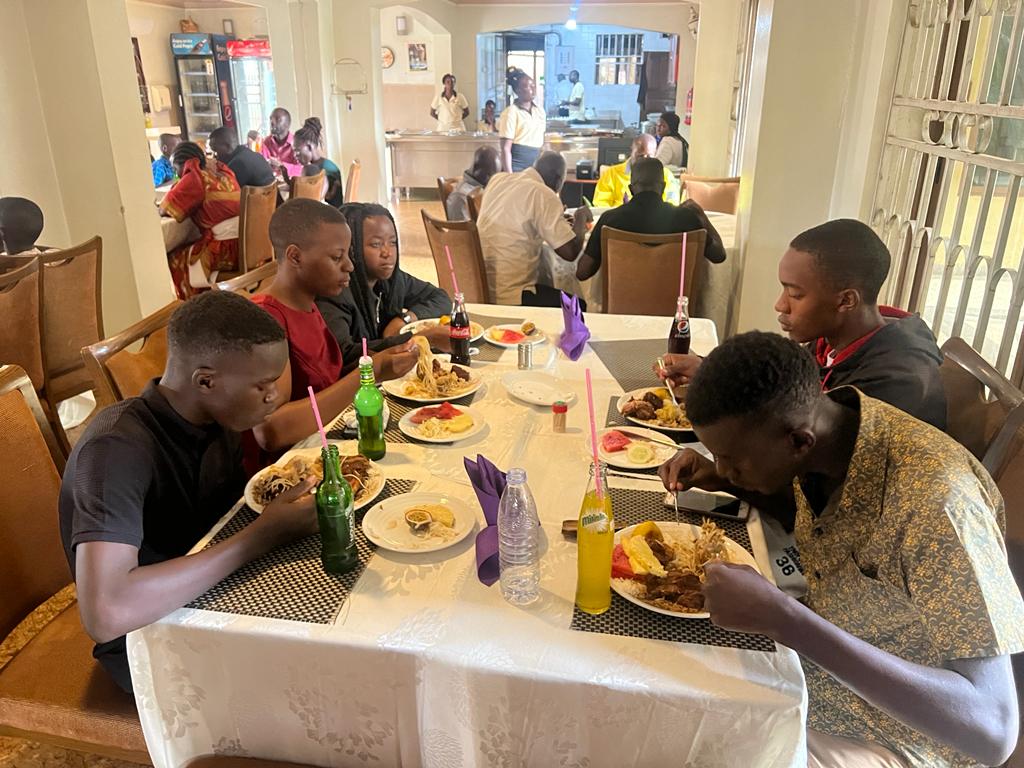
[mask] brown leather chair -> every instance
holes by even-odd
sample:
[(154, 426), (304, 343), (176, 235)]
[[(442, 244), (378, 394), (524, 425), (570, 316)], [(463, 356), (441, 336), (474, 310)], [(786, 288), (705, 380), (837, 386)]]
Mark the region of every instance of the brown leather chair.
[(216, 283), (216, 288), (223, 291), (231, 291), (250, 296), (260, 291), (272, 282), (278, 271), (278, 262), (275, 260), (260, 267), (237, 277)]
[(453, 177), (448, 177), (438, 176), (437, 183), (442, 210), (445, 214), (444, 218), (447, 219), (447, 208), (446, 201), (459, 183), (460, 179)]
[(491, 303), (479, 235), (474, 221), (454, 222), (432, 218), (425, 210), (420, 210), (438, 277), (438, 285), (450, 295), (455, 294), (444, 246), (449, 247), (457, 279), (466, 301), (472, 303)]
[(740, 177), (705, 177), (681, 174), (680, 181), (685, 198), (694, 200), (706, 211), (735, 214), (738, 206), (738, 199), (740, 184)]
[[(277, 205), (277, 186), (275, 182), (265, 186), (247, 186), (242, 188), (239, 222), (239, 274), (244, 274), (274, 259), (274, 253), (269, 233), (269, 223)], [(230, 279), (233, 275), (223, 274), (224, 279)]]
[(361, 175), (361, 162), (357, 159), (351, 162), (348, 171), (345, 183), (343, 198), (345, 203), (356, 202), (357, 200)]
[[(671, 316), (675, 314), (678, 295), (680, 254), (683, 234), (655, 235), (628, 232), (605, 226), (602, 230), (601, 240), (602, 260), (601, 269), (604, 273), (604, 311), (608, 313)], [(686, 273), (684, 290), (692, 306), (702, 278), (706, 230), (701, 229), (687, 233)]]
[(478, 221), (482, 203), (484, 188), (478, 187), (470, 192), (467, 196), (467, 206), (470, 216), (471, 221), (475, 222)]
[(306, 198), (323, 201), (325, 172), (321, 170), (320, 172), (312, 176), (293, 176), (290, 180), (290, 199)]
[(947, 420), (946, 431), (980, 460), (984, 461), (988, 451), (1010, 413), (1024, 401), (1024, 395), (1011, 382), (988, 363), (963, 338), (950, 338), (942, 346), (944, 360), (940, 368), (947, 404)]
[[(81, 353), (92, 376), (98, 405), (106, 406), (126, 398), (139, 395), (151, 379), (163, 374), (167, 357), (167, 325), (175, 309), (184, 302), (175, 301), (136, 323), (115, 336), (82, 349)], [(142, 340), (141, 348), (134, 352), (126, 348)]]
[(84, 752), (142, 763), (150, 762), (133, 697), (120, 690), (92, 657), (92, 642), (82, 627), (58, 530), (57, 507), (63, 463), (54, 438), (27, 376), (17, 366), (0, 367), (0, 460), (10, 471), (0, 487), (0, 595), (0, 635), (6, 663), (0, 662), (0, 735), (39, 741)]
[(44, 395), (52, 412), (56, 413), (58, 404), (63, 400), (92, 389), (92, 380), (80, 353), (82, 347), (95, 343), (103, 338), (101, 273), (102, 269), (102, 238), (97, 236), (73, 248), (44, 253), (40, 256), (42, 289), (42, 312), (41, 335), (45, 368)]

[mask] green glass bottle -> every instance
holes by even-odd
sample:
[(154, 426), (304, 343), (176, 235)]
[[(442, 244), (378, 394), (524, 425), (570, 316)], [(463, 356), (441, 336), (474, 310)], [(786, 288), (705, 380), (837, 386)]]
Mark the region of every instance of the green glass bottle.
[(360, 386), (354, 398), (354, 409), (357, 417), (358, 449), (360, 454), (371, 460), (383, 459), (386, 453), (386, 443), (384, 437), (385, 426), (383, 416), (384, 397), (375, 385), (372, 359), (368, 356), (364, 356), (359, 359), (360, 379)]
[(337, 445), (332, 444), (322, 450), (323, 477), (316, 490), (316, 506), (322, 544), (321, 561), (326, 572), (334, 574), (344, 574), (355, 568), (359, 562), (355, 539), (355, 527), (354, 498), (352, 489), (341, 473), (339, 453)]

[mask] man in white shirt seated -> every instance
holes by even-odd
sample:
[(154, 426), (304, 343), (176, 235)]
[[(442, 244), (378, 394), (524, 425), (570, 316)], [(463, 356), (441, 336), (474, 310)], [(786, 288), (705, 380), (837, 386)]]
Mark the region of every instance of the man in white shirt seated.
[(543, 246), (546, 242), (563, 261), (575, 262), (581, 252), (588, 223), (594, 218), (586, 205), (577, 209), (571, 225), (563, 214), (564, 208), (559, 195), (566, 173), (565, 160), (560, 154), (548, 151), (541, 154), (532, 168), (515, 174), (503, 172), (492, 177), (485, 190), (477, 223), (492, 302), (505, 305), (542, 306), (560, 306), (560, 292), (551, 286), (539, 284)]
[(42, 253), (43, 249), (37, 247), (36, 242), (42, 232), (44, 224), (43, 214), (40, 208), (33, 201), (20, 197), (0, 197), (0, 250), (4, 255), (17, 256), (33, 256)]

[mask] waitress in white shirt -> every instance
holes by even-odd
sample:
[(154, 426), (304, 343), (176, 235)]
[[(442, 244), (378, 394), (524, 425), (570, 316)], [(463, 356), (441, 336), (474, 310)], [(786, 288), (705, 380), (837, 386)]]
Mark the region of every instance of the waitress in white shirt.
[(455, 90), (456, 78), (451, 74), (445, 74), (442, 79), (443, 91), (435, 97), (431, 105), (430, 114), (437, 122), (436, 130), (440, 132), (453, 131), (466, 131), (464, 120), (469, 114), (469, 106), (466, 97)]
[(536, 88), (534, 80), (520, 69), (510, 69), (507, 75), (507, 82), (517, 96), (514, 100), (502, 113), (499, 120), (498, 129), (503, 170), (513, 172), (521, 171), (532, 166), (539, 155), (544, 142), (546, 126), (546, 114), (543, 108), (534, 102)]
[(688, 145), (684, 138), (680, 135), (679, 130), (680, 119), (677, 113), (669, 112), (663, 112), (657, 124), (656, 129), (659, 141), (655, 157), (662, 162), (664, 166), (683, 168), (687, 166)]

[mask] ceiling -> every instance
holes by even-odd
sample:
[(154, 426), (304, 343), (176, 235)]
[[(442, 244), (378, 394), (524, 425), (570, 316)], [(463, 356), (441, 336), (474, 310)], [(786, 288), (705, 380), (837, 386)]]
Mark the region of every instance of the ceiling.
[(637, 3), (644, 4), (675, 4), (685, 2), (693, 3), (693, 0), (564, 0), (564, 2), (553, 2), (553, 0), (519, 0), (515, 2), (508, 0), (449, 0), (457, 5), (563, 5), (567, 8), (574, 3), (587, 6), (602, 5), (620, 5)]
[(252, 7), (250, 4), (234, 0), (135, 0), (141, 4), (165, 7), (185, 10), (228, 9), (243, 7)]

